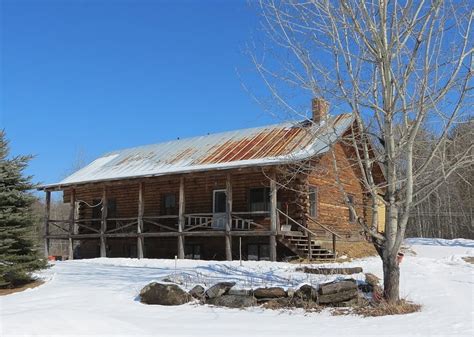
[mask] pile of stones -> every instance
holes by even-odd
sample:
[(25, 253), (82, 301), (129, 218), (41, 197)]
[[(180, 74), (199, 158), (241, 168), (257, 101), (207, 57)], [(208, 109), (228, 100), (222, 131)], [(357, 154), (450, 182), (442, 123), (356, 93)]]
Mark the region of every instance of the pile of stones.
[(373, 274), (366, 274), (366, 282), (358, 285), (354, 279), (346, 279), (320, 284), (317, 288), (307, 284), (303, 285), (297, 289), (290, 288), (286, 290), (280, 287), (263, 287), (250, 290), (236, 288), (234, 282), (219, 282), (206, 289), (200, 285), (196, 285), (188, 293), (176, 284), (153, 282), (144, 287), (140, 293), (140, 301), (147, 304), (170, 305), (179, 305), (193, 301), (198, 301), (199, 303), (232, 308), (243, 308), (260, 305), (269, 308), (312, 308), (324, 306), (335, 307), (340, 307), (357, 305), (364, 299), (363, 292), (372, 292), (378, 287), (378, 280)]

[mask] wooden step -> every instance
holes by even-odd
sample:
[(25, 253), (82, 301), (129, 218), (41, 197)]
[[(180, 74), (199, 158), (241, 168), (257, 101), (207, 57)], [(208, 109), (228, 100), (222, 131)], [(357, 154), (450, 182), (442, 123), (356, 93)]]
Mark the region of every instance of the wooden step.
[[(305, 237), (305, 239), (289, 239), (290, 242), (291, 240), (291, 242), (296, 244), (297, 243), (303, 244), (308, 243), (308, 241)], [(318, 240), (313, 240), (311, 241), (313, 245), (319, 245), (322, 243)]]
[[(300, 257), (307, 258), (309, 251), (308, 242), (307, 237), (301, 236), (296, 237), (294, 236), (281, 236), (278, 241)], [(320, 246), (318, 241), (312, 240), (311, 259), (316, 260), (330, 260), (335, 258), (333, 252)]]

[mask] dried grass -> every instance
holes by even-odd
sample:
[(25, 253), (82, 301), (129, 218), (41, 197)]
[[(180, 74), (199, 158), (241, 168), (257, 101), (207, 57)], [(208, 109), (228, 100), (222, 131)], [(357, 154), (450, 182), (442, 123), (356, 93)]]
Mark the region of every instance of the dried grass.
[(422, 306), (418, 304), (412, 302), (405, 299), (401, 299), (395, 303), (389, 303), (385, 301), (381, 301), (377, 303), (371, 303), (371, 305), (353, 308), (352, 313), (360, 315), (366, 317), (375, 317), (391, 315), (403, 315), (418, 312), (420, 311)]
[[(372, 243), (367, 242), (338, 242), (336, 247), (339, 257), (345, 255), (350, 259), (354, 259), (367, 257), (372, 256), (376, 256), (377, 252), (374, 247)], [(342, 262), (346, 260), (341, 259)]]

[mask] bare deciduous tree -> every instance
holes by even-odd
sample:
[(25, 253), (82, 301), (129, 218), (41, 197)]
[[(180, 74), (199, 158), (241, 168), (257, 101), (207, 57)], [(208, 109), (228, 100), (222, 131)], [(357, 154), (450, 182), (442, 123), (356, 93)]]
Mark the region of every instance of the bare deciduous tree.
[[(463, 115), (469, 114), (472, 107), (471, 86), (473, 66), (473, 51), (472, 28), (473, 10), (471, 2), (429, 1), (396, 1), (323, 0), (293, 1), (261, 0), (258, 7), (266, 40), (265, 48), (256, 48), (251, 54), (252, 60), (275, 101), (286, 115), (304, 115), (295, 98), (298, 92), (305, 92), (306, 96), (324, 97), (334, 110), (340, 109), (352, 112), (355, 119), (354, 137), (349, 142), (356, 150), (356, 164), (361, 173), (361, 181), (373, 204), (371, 223), (360, 214), (356, 215), (367, 234), (371, 236), (382, 259), (384, 275), (384, 295), (388, 302), (399, 300), (399, 267), (396, 258), (404, 236), (411, 211), (441, 185), (457, 170), (473, 161), (473, 140), (459, 152), (449, 152), (449, 133)], [(377, 206), (382, 191), (386, 212), (385, 233), (376, 232)], [(374, 168), (377, 164), (384, 168), (385, 178), (382, 183), (374, 177)], [(430, 131), (430, 141), (423, 147), (419, 146), (425, 129)], [(352, 212), (356, 214), (356, 208), (349, 206)]]
[[(409, 220), (407, 231), (407, 236), (430, 237), (435, 237), (452, 239), (461, 237), (470, 239), (474, 238), (474, 163), (464, 167), (460, 167), (449, 177), (427, 198), (423, 202), (419, 203), (413, 208), (411, 216)], [(455, 126), (450, 133), (448, 150), (451, 155), (464, 152), (466, 148), (470, 146), (474, 137), (474, 117), (468, 120)], [(429, 138), (421, 147), (425, 146), (430, 144)], [(441, 165), (438, 161), (433, 165)], [(420, 151), (421, 154), (428, 151)]]

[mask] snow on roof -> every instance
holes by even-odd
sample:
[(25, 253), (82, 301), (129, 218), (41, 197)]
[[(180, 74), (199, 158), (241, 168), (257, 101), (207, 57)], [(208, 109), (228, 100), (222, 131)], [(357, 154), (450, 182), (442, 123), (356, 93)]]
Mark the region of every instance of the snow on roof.
[(302, 160), (326, 152), (330, 144), (343, 134), (353, 121), (352, 115), (346, 114), (334, 117), (330, 117), (327, 122), (320, 125), (315, 125), (309, 121), (299, 122), (289, 122), (267, 126), (219, 133), (203, 136), (176, 140), (160, 143), (115, 151), (106, 154), (56, 184), (42, 185), (40, 189), (65, 186), (86, 183), (130, 178), (219, 169), (224, 169), (250, 166), (278, 164), (296, 160)]

